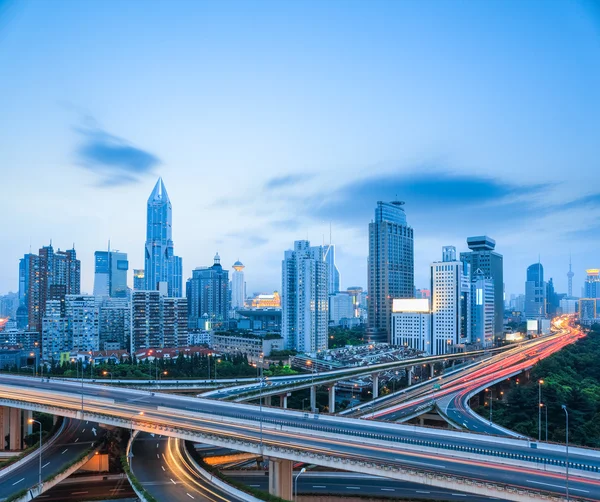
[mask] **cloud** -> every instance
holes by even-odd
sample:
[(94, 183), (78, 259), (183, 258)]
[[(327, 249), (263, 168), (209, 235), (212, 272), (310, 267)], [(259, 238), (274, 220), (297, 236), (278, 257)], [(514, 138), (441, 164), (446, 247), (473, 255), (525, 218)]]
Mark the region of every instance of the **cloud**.
[(107, 133), (99, 128), (77, 128), (76, 131), (82, 139), (76, 150), (80, 166), (94, 172), (100, 177), (98, 186), (107, 187), (124, 185), (138, 182), (143, 175), (152, 173), (153, 169), (161, 163), (160, 159), (151, 153), (136, 147), (123, 139)]
[(290, 175), (275, 177), (267, 181), (264, 186), (264, 191), (271, 191), (277, 189), (285, 188), (311, 179), (314, 175), (299, 174), (297, 175)]
[(232, 233), (226, 234), (226, 238), (234, 239), (238, 241), (240, 245), (246, 248), (254, 248), (265, 245), (269, 242), (268, 239), (262, 237), (249, 232), (243, 233)]
[(285, 219), (272, 221), (269, 223), (271, 227), (277, 230), (283, 230), (292, 231), (296, 230), (300, 227), (300, 223), (298, 219), (294, 218)]
[(583, 197), (578, 198), (574, 200), (561, 205), (557, 209), (563, 210), (580, 208), (585, 207), (596, 207), (600, 206), (600, 193), (596, 193), (594, 194), (590, 194)]

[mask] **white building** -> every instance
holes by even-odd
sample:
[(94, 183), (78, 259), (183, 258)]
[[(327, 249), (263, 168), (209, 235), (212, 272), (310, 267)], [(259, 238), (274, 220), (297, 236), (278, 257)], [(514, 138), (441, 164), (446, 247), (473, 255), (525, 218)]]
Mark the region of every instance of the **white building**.
[(455, 346), (471, 342), (471, 308), (470, 293), (471, 289), (470, 264), (456, 260), (456, 249), (452, 246), (444, 246), (443, 251), (443, 258), (447, 261), (435, 262), (431, 265), (432, 324), (432, 355), (441, 355), (451, 352)]
[(356, 312), (354, 302), (354, 297), (349, 292), (345, 291), (346, 292), (339, 292), (329, 295), (329, 321), (331, 325), (340, 325), (343, 320), (351, 319), (356, 317)]
[(212, 347), (215, 352), (222, 354), (239, 354), (246, 355), (249, 360), (257, 362), (263, 357), (269, 357), (272, 351), (279, 351), (283, 350), (283, 339), (279, 337), (277, 338), (263, 338), (258, 336), (246, 335), (238, 335), (226, 333), (214, 333), (212, 339)]
[(50, 300), (46, 302), (46, 308), (45, 313), (42, 319), (42, 358), (47, 361), (54, 360), (59, 361), (61, 352), (71, 352), (71, 342), (67, 336), (67, 320), (61, 314), (61, 300)]
[(70, 346), (72, 351), (95, 351), (99, 350), (99, 309), (97, 303), (96, 297), (92, 296), (74, 295), (66, 295), (65, 300), (65, 315), (68, 325), (67, 329), (70, 340)]
[(392, 345), (408, 347), (430, 354), (431, 354), (431, 313), (428, 299), (394, 299), (392, 309)]
[(562, 314), (576, 314), (578, 311), (578, 300), (571, 298), (564, 298), (560, 300), (560, 307)]
[(495, 311), (494, 280), (490, 277), (486, 277), (479, 269), (474, 275), (472, 279), (471, 304), (471, 338), (472, 342), (484, 347), (491, 347), (494, 341), (495, 325)]
[(282, 292), (281, 296), (282, 310), (282, 334), (286, 349), (294, 349), (300, 352), (314, 352), (327, 348), (328, 312), (328, 269), (324, 253), (324, 248), (320, 246), (311, 247), (309, 241), (302, 240), (294, 242), (294, 249), (286, 251), (282, 265)]
[(245, 267), (240, 261), (236, 261), (233, 265), (233, 270), (231, 284), (231, 309), (234, 310), (244, 308), (246, 293), (246, 286), (244, 278), (244, 273), (243, 271)]

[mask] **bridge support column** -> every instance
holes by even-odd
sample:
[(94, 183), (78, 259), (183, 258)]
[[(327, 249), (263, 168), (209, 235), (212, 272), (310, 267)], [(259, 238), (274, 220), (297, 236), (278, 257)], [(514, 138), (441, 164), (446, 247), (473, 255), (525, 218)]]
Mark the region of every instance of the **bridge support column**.
[(410, 386), (413, 384), (414, 372), (414, 367), (410, 367), (408, 370), (408, 386)]
[(292, 482), (293, 462), (289, 460), (275, 459), (270, 458), (269, 461), (269, 494), (291, 501), (292, 499)]
[(310, 404), (311, 410), (314, 414), (317, 410), (316, 399), (316, 385), (315, 387), (314, 385), (310, 387)]
[(263, 404), (266, 406), (271, 406), (272, 404), (272, 396), (268, 395), (270, 396), (264, 396), (263, 399)]
[(433, 379), (435, 375), (435, 367), (434, 363), (431, 363), (430, 366), (430, 378)]
[(22, 412), (23, 426), (23, 430), (25, 435), (31, 435), (33, 431), (33, 424), (28, 421), (33, 418), (33, 412), (30, 410), (23, 410)]
[(332, 383), (329, 388), (329, 413), (331, 414), (335, 413), (335, 385), (336, 384)]
[(9, 434), (10, 430), (10, 426), (9, 424), (10, 420), (9, 415), (10, 417), (10, 408), (2, 406), (0, 409), (0, 451), (3, 451), (8, 448), (5, 438)]
[(287, 409), (288, 405), (287, 401), (288, 397), (288, 393), (286, 393), (280, 395), (280, 404), (281, 408), (286, 409)]
[(9, 450), (20, 450), (22, 447), (22, 435), (21, 431), (22, 423), (22, 411), (17, 408), (10, 408), (10, 433)]
[(372, 394), (374, 400), (378, 397), (379, 389), (379, 373), (373, 373), (372, 376)]

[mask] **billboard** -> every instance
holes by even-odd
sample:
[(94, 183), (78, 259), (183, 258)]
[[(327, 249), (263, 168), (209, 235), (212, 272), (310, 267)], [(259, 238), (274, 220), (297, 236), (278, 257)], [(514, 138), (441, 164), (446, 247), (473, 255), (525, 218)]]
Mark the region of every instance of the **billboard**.
[(393, 299), (392, 312), (395, 313), (409, 312), (424, 313), (430, 313), (429, 300), (427, 299), (416, 299), (412, 298), (410, 299)]

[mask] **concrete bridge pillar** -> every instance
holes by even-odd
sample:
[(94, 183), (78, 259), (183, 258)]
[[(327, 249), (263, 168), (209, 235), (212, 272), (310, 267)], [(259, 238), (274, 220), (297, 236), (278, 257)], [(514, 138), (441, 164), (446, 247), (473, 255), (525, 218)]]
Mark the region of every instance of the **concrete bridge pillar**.
[(287, 409), (288, 406), (287, 399), (290, 394), (291, 393), (280, 394), (280, 404), (281, 408), (286, 409)]
[(10, 433), (9, 450), (18, 450), (22, 449), (22, 410), (15, 408), (10, 408)]
[(289, 460), (276, 459), (270, 458), (269, 461), (269, 493), (274, 496), (290, 501), (292, 500), (292, 491), (293, 481), (292, 477), (293, 467), (293, 462)]
[(336, 384), (332, 383), (329, 388), (329, 413), (331, 414), (335, 413), (335, 385)]
[(33, 412), (30, 410), (23, 410), (22, 412), (23, 426), (23, 430), (25, 435), (31, 435), (33, 431), (33, 424), (28, 421), (33, 418)]
[(316, 399), (316, 385), (315, 387), (314, 385), (310, 387), (310, 404), (311, 410), (314, 414), (317, 410)]
[(378, 397), (379, 389), (379, 373), (373, 373), (372, 376), (372, 394), (374, 400)]
[(413, 384), (414, 374), (414, 366), (408, 369), (408, 386), (410, 386)]
[(432, 363), (430, 365), (430, 378), (433, 379), (435, 375), (435, 365), (436, 364)]
[(263, 399), (264, 400), (263, 403), (265, 406), (271, 406), (272, 404), (272, 396), (270, 395), (266, 396), (264, 396)]
[(5, 438), (10, 432), (10, 408), (2, 406), (0, 409), (0, 451), (3, 451), (8, 448)]

